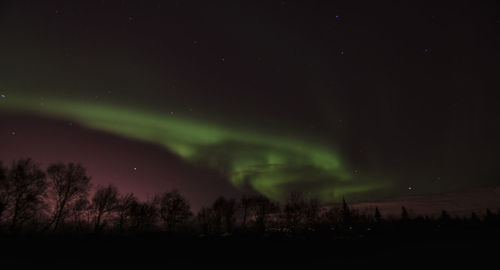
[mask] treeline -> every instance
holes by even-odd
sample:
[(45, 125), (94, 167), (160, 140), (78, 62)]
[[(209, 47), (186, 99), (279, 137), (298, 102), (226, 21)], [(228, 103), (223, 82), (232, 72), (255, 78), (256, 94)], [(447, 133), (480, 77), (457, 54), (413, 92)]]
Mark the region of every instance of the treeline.
[(192, 212), (189, 202), (176, 190), (161, 193), (148, 200), (141, 201), (133, 193), (121, 194), (115, 186), (96, 186), (91, 197), (92, 183), (84, 168), (80, 164), (68, 163), (54, 163), (44, 170), (30, 158), (15, 160), (8, 168), (0, 164), (0, 232), (5, 233), (35, 232), (88, 233), (111, 232), (115, 233), (162, 232), (188, 233), (194, 235), (210, 235), (225, 236), (233, 234), (250, 232), (270, 234), (311, 234), (328, 233), (340, 236), (353, 235), (364, 235), (383, 228), (414, 228), (436, 230), (454, 228), (481, 228), (485, 226), (496, 227), (500, 226), (500, 214), (487, 210), (484, 216), (473, 213), (467, 218), (452, 217), (444, 210), (438, 219), (427, 217), (410, 217), (406, 208), (402, 207), (400, 219), (385, 219), (376, 207), (372, 213), (362, 213), (348, 206), (345, 201), (338, 207), (323, 208), (317, 200), (305, 198), (300, 192), (292, 192), (286, 202), (281, 205), (262, 196), (244, 196), (238, 199), (219, 197), (210, 207), (203, 207), (196, 215)]

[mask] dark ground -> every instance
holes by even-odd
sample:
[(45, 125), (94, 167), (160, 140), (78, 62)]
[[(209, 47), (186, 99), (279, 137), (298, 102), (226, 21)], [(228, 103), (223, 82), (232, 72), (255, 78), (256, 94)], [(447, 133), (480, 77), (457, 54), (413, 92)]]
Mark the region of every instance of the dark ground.
[(438, 231), (417, 233), (408, 231), (402, 232), (374, 233), (343, 235), (319, 234), (288, 236), (280, 234), (261, 235), (257, 234), (235, 235), (227, 237), (202, 237), (171, 235), (163, 233), (154, 233), (128, 236), (107, 234), (71, 235), (2, 235), (0, 258), (3, 265), (42, 264), (54, 264), (66, 266), (109, 264), (144, 265), (148, 264), (171, 265), (204, 264), (267, 265), (274, 264), (311, 265), (315, 266), (326, 265), (380, 266), (389, 265), (408, 267), (417, 265), (428, 266), (452, 266), (498, 264), (500, 237), (497, 229), (486, 228), (472, 230), (453, 230), (444, 232)]

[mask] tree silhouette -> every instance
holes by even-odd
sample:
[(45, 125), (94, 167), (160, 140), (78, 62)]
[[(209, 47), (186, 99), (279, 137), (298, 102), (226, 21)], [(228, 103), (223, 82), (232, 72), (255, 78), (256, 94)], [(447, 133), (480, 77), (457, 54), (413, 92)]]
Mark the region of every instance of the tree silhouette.
[(115, 208), (118, 202), (118, 192), (115, 186), (110, 184), (106, 187), (99, 187), (95, 193), (92, 199), (92, 208), (95, 213), (95, 222), (94, 231), (100, 231), (102, 226), (102, 220), (105, 215), (115, 210)]
[(308, 223), (309, 229), (314, 229), (314, 228), (318, 223), (319, 222), (321, 209), (319, 201), (316, 199), (312, 198), (310, 199), (309, 199), (306, 205), (305, 212), (305, 219), (306, 219)]
[[(21, 159), (13, 162), (9, 168), (4, 168), (0, 162), (0, 241), (6, 232), (37, 232), (40, 228), (60, 230), (64, 227), (66, 232), (81, 233), (100, 232), (103, 228), (115, 230), (120, 233), (129, 232), (134, 233), (159, 230), (158, 221), (163, 221), (165, 230), (171, 232), (180, 232), (180, 228), (186, 229), (183, 233), (189, 234), (193, 232), (206, 234), (228, 232), (227, 237), (246, 237), (244, 233), (253, 228), (262, 235), (277, 239), (286, 235), (281, 234), (288, 229), (294, 232), (301, 231), (300, 239), (319, 239), (322, 235), (342, 239), (355, 239), (370, 231), (369, 235), (382, 234), (389, 237), (398, 237), (411, 234), (417, 237), (433, 236), (438, 237), (452, 233), (475, 233), (480, 230), (487, 230), (488, 235), (499, 235), (496, 231), (500, 222), (500, 212), (487, 209), (483, 220), (474, 213), (468, 218), (451, 217), (444, 209), (439, 217), (419, 216), (413, 218), (412, 211), (402, 206), (400, 219), (393, 222), (389, 219), (384, 222), (377, 206), (374, 214), (361, 212), (356, 208), (350, 208), (345, 199), (338, 205), (320, 214), (321, 208), (317, 200), (304, 198), (300, 192), (292, 192), (281, 212), (278, 204), (274, 203), (264, 196), (243, 196), (240, 201), (220, 197), (209, 207), (203, 207), (197, 214), (196, 223), (187, 223), (192, 214), (188, 201), (176, 190), (158, 195), (151, 200), (141, 201), (131, 193), (120, 195), (116, 186), (98, 187), (90, 203), (88, 199), (90, 179), (81, 165), (57, 163), (48, 167), (47, 175), (30, 159)], [(239, 210), (241, 224), (240, 230), (236, 226), (236, 214)], [(439, 235), (434, 232), (436, 227), (441, 229)], [(51, 208), (45, 207), (48, 202), (53, 203)], [(51, 196), (47, 202), (47, 190)], [(342, 227), (349, 230), (336, 230)], [(246, 226), (251, 222), (254, 227)]]
[(267, 198), (263, 196), (256, 196), (254, 199), (256, 210), (256, 224), (257, 230), (261, 231), (262, 232), (266, 230), (267, 222), (267, 221), (269, 214), (276, 212), (279, 208), (278, 206)]
[(217, 234), (222, 232), (223, 214), (223, 205), (225, 202), (225, 198), (223, 197), (218, 197), (214, 202), (212, 206), (213, 211), (214, 215), (214, 228)]
[(127, 223), (130, 223), (130, 219), (132, 215), (132, 210), (133, 206), (137, 204), (138, 200), (137, 199), (134, 195), (133, 193), (129, 193), (119, 197), (118, 202), (115, 208), (115, 211), (117, 215), (117, 220), (116, 224), (117, 228), (119, 231), (123, 231)]
[(323, 224), (329, 231), (334, 230), (336, 226), (342, 224), (342, 209), (338, 207), (330, 207), (322, 214), (321, 219), (322, 219), (324, 224)]
[(254, 202), (253, 198), (249, 196), (245, 195), (243, 195), (240, 200), (240, 205), (242, 216), (242, 227), (246, 229), (247, 219), (251, 213), (251, 210), (253, 206)]
[(0, 160), (0, 180), (4, 180), (6, 177), (6, 173), (7, 169), (4, 167), (2, 162)]
[(235, 220), (235, 215), (237, 207), (236, 204), (236, 200), (232, 198), (225, 201), (227, 202), (224, 204), (223, 211), (223, 216), (225, 221), (226, 229), (227, 232), (232, 232), (233, 227)]
[(352, 215), (351, 210), (345, 200), (345, 198), (343, 198), (342, 209), (342, 213), (343, 225), (346, 227), (351, 227), (352, 223)]
[(45, 173), (29, 158), (25, 158), (13, 162), (12, 166), (7, 175), (6, 181), (4, 184), (4, 193), (7, 204), (5, 208), (7, 213), (10, 218), (10, 230), (14, 231), (23, 226), (23, 223), (32, 218), (43, 203), (43, 198), (48, 185), (47, 185)]
[(451, 218), (450, 216), (446, 210), (442, 210), (440, 218), (439, 218), (441, 222), (448, 222), (452, 219)]
[(86, 170), (79, 164), (68, 163), (70, 164), (57, 163), (48, 167), (47, 172), (48, 176), (51, 181), (51, 187), (54, 194), (55, 206), (53, 211), (51, 224), (53, 224), (53, 230), (56, 231), (60, 224), (70, 213), (69, 209), (72, 207), (72, 204), (79, 199), (86, 197), (90, 188), (90, 177), (86, 175)]
[(153, 198), (155, 199), (144, 202), (140, 202), (136, 201), (132, 203), (130, 210), (130, 226), (131, 230), (136, 231), (142, 231), (152, 229), (154, 228), (158, 218), (158, 198)]
[(197, 220), (204, 234), (208, 234), (213, 231), (216, 230), (216, 216), (215, 212), (213, 208), (205, 207), (204, 207), (198, 212), (197, 216)]
[(471, 213), (470, 221), (474, 223), (479, 223), (480, 221), (480, 220), (476, 213), (474, 212)]
[(7, 190), (8, 185), (7, 181), (6, 172), (7, 171), (2, 162), (0, 162), (0, 221), (2, 220), (3, 214), (4, 211), (7, 206), (8, 201), (7, 200)]
[(379, 223), (382, 221), (382, 216), (377, 206), (375, 209), (375, 215), (374, 213), (375, 220), (378, 224)]
[(484, 220), (486, 224), (490, 225), (494, 224), (495, 220), (495, 215), (488, 207), (486, 210), (486, 215), (484, 216)]
[(70, 216), (73, 217), (73, 223), (80, 231), (84, 231), (88, 230), (91, 223), (92, 213), (91, 215), (92, 207), (92, 206), (89, 200), (85, 197), (77, 199), (71, 206), (71, 210), (70, 208), (71, 213)]
[(306, 204), (304, 199), (302, 193), (295, 191), (291, 192), (287, 201), (284, 207), (284, 211), (286, 223), (288, 228), (293, 232), (297, 231), (301, 225), (305, 216), (304, 214), (306, 209)]
[(408, 221), (409, 219), (409, 215), (407, 209), (403, 206), (402, 205), (401, 212), (401, 217), (402, 221)]
[(222, 197), (217, 198), (214, 203), (212, 207), (214, 211), (215, 215), (215, 226), (217, 231), (221, 233), (223, 223), (225, 226), (226, 232), (231, 232), (234, 221), (234, 215), (236, 211), (236, 201), (233, 199), (227, 199), (221, 196)]
[(160, 216), (163, 220), (166, 226), (168, 231), (172, 232), (180, 225), (186, 222), (192, 215), (189, 203), (177, 190), (172, 190), (174, 191), (164, 193), (161, 195), (159, 200), (160, 204)]

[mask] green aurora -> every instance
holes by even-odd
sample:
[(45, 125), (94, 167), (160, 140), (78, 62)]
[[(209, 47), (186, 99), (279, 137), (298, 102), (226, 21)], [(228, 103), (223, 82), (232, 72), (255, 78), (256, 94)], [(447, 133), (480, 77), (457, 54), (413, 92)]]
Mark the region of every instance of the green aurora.
[(55, 98), (46, 98), (42, 105), (39, 98), (17, 97), (9, 94), (8, 101), (4, 98), (0, 108), (14, 112), (35, 113), (54, 118), (72, 121), (88, 128), (107, 132), (132, 139), (161, 145), (184, 160), (196, 166), (202, 166), (214, 169), (229, 179), (234, 186), (240, 189), (250, 188), (274, 200), (283, 201), (292, 190), (302, 190), (309, 196), (317, 198), (323, 202), (337, 201), (342, 196), (369, 192), (384, 186), (379, 182), (375, 183), (369, 179), (361, 179), (349, 170), (337, 153), (326, 144), (316, 143), (260, 132), (250, 132), (226, 125), (205, 122), (166, 113), (150, 112), (135, 108), (127, 108), (110, 104), (99, 104)]

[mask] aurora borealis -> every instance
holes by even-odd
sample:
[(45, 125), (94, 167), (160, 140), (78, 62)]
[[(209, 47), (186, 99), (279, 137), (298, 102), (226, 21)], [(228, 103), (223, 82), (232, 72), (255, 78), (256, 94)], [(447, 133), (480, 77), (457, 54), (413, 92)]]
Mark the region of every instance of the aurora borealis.
[(498, 116), (499, 110), (494, 97), (499, 87), (497, 78), (499, 14), (493, 3), (478, 4), (468, 0), (461, 5), (428, 1), (413, 3), (348, 3), (331, 1), (280, 1), (209, 3), (201, 1), (58, 1), (25, 1), (0, 2), (0, 122), (0, 159), (6, 162), (24, 155), (39, 157), (43, 163), (62, 160), (85, 161), (97, 183), (111, 182), (144, 196), (162, 188), (179, 188), (198, 205), (218, 195), (236, 196), (241, 192), (256, 192), (281, 202), (294, 189), (325, 202), (335, 202), (344, 197), (356, 201), (441, 192), (498, 185), (500, 153)]
[(368, 191), (380, 184), (360, 183), (353, 185), (348, 182), (354, 177), (343, 165), (341, 160), (335, 152), (321, 145), (283, 137), (239, 130), (167, 115), (157, 114), (106, 105), (84, 104), (51, 98), (41, 106), (36, 98), (30, 102), (22, 98), (10, 97), (9, 103), (4, 104), (4, 108), (44, 114), (50, 117), (63, 118), (78, 122), (89, 128), (105, 131), (130, 138), (153, 143), (163, 146), (183, 159), (217, 170), (224, 175), (237, 187), (241, 188), (247, 186), (275, 200), (284, 200), (290, 191), (287, 187), (296, 185), (294, 187), (308, 186), (312, 187), (308, 193), (327, 202), (352, 192)]

